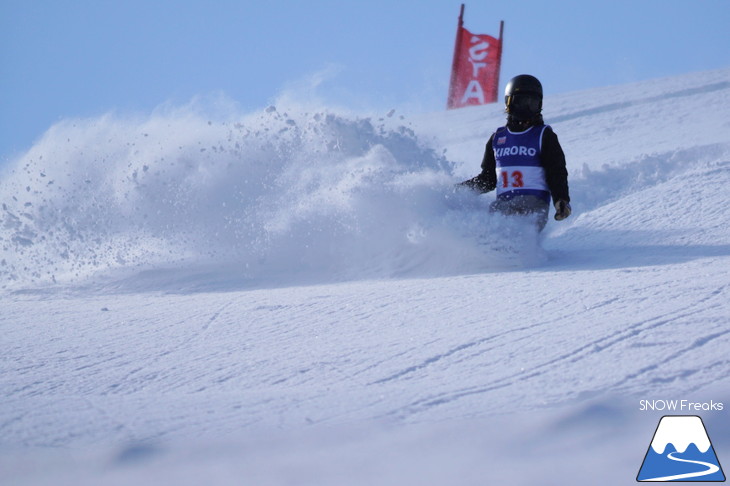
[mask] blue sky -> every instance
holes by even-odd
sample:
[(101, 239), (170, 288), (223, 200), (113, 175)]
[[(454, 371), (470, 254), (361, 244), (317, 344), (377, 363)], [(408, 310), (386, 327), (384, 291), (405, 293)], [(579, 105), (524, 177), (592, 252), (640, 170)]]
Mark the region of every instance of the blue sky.
[[(435, 111), (444, 108), (460, 0), (252, 0), (0, 0), (0, 160), (6, 160), (29, 148), (53, 123), (65, 118), (97, 116), (107, 112), (144, 114), (165, 103), (184, 104), (197, 95), (226, 94), (245, 112), (265, 107), (283, 90), (292, 88), (318, 73), (324, 77), (315, 94), (325, 102), (360, 110), (406, 109), (412, 111)], [(542, 79), (547, 95), (730, 66), (729, 0), (504, 1), (466, 1), (465, 26), (475, 33), (498, 34), (499, 20), (505, 20), (505, 40), (501, 89), (512, 74), (531, 73)]]

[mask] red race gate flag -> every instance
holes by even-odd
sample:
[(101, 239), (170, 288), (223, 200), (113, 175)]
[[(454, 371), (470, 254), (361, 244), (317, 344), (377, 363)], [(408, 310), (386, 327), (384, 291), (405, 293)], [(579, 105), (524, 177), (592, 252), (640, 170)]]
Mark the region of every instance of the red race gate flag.
[(449, 109), (472, 105), (480, 105), (497, 101), (502, 50), (503, 20), (500, 24), (500, 34), (498, 39), (488, 35), (477, 35), (473, 34), (463, 27), (463, 17), (464, 7), (462, 3), (457, 32), (447, 106)]

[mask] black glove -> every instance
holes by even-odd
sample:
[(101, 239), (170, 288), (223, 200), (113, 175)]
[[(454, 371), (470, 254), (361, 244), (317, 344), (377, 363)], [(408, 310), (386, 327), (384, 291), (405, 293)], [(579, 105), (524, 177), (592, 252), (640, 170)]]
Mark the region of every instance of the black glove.
[(489, 182), (478, 176), (472, 178), (457, 184), (458, 187), (463, 187), (468, 188), (479, 193), (489, 192), (495, 188), (489, 186)]
[(571, 215), (571, 207), (569, 202), (564, 200), (558, 200), (554, 205), (555, 209), (555, 213), (554, 218), (557, 221), (561, 221), (565, 219)]

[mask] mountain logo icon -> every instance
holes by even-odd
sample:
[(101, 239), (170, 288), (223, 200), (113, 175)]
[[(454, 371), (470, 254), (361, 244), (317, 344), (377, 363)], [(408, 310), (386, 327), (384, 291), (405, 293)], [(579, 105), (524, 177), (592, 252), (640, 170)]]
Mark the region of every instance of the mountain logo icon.
[(699, 482), (722, 482), (726, 480), (725, 476), (702, 420), (699, 416), (664, 416), (660, 420), (637, 477), (637, 482), (667, 482), (676, 481)]

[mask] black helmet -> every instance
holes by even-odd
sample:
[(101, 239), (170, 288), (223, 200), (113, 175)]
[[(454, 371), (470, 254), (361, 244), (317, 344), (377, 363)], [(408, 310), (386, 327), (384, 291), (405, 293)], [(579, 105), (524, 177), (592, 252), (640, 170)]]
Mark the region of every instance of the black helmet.
[(513, 118), (517, 120), (530, 120), (537, 116), (541, 111), (543, 94), (541, 82), (535, 77), (527, 74), (522, 74), (514, 77), (509, 81), (505, 89), (505, 103), (507, 113)]

